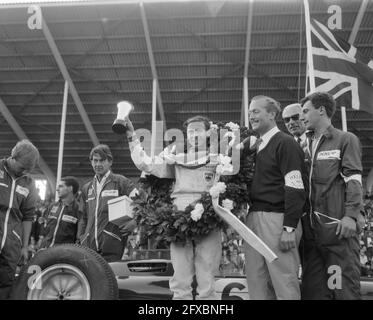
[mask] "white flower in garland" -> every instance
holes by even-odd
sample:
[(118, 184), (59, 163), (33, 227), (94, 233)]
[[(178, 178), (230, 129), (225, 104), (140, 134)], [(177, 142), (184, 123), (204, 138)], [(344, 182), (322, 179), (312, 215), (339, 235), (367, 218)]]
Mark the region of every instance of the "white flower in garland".
[(195, 221), (196, 223), (199, 220), (204, 212), (204, 208), (202, 204), (201, 203), (197, 203), (195, 206), (195, 207), (191, 212), (191, 219)]
[(219, 175), (227, 175), (233, 172), (233, 165), (230, 164), (225, 166), (220, 165), (219, 164), (216, 168), (216, 173)]
[(218, 125), (213, 123), (214, 122), (210, 122), (210, 129), (214, 130), (218, 130)]
[(232, 159), (231, 158), (231, 157), (223, 155), (224, 154), (219, 154), (219, 163), (223, 166), (229, 166), (227, 165), (231, 164)]
[(229, 199), (224, 199), (222, 202), (222, 206), (228, 210), (232, 210), (234, 208), (233, 201)]
[(223, 166), (221, 165), (217, 165), (216, 169), (216, 173), (219, 175), (222, 175), (223, 171)]
[(219, 165), (217, 165), (216, 172), (220, 175), (225, 173), (229, 173), (233, 172), (233, 165), (231, 164), (232, 160), (231, 157), (220, 154), (218, 159)]
[(239, 128), (240, 128), (238, 124), (231, 122), (230, 122), (225, 125), (225, 126), (229, 128), (229, 129), (233, 131), (235, 130), (239, 130)]
[(223, 182), (219, 182), (212, 187), (211, 187), (209, 192), (212, 198), (218, 198), (220, 193), (224, 193), (226, 190), (226, 184)]

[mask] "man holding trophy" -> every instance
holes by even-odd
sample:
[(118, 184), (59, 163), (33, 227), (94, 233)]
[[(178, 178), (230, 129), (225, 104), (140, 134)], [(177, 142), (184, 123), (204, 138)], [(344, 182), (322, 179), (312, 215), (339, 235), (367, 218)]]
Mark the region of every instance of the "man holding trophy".
[[(194, 160), (182, 163), (176, 160), (166, 162), (158, 156), (151, 158), (146, 154), (135, 134), (132, 122), (128, 119), (128, 114), (132, 109), (130, 105), (122, 102), (118, 106), (118, 118), (113, 125), (113, 131), (121, 134), (125, 133), (128, 140), (131, 152), (131, 158), (138, 169), (145, 172), (161, 178), (174, 178), (175, 182), (172, 195), (175, 199), (174, 203), (179, 210), (184, 210), (187, 206), (200, 198), (202, 192), (209, 191), (213, 184), (214, 179), (206, 179), (206, 174), (210, 177), (215, 175), (216, 167), (218, 163), (210, 153), (207, 142), (210, 125), (209, 119), (199, 116), (189, 119), (185, 123), (187, 130), (187, 137), (188, 151), (185, 157)], [(170, 288), (173, 293), (173, 299), (193, 299), (192, 286), (193, 276), (196, 275), (198, 285), (197, 287), (198, 299), (216, 299), (215, 284), (214, 276), (219, 266), (221, 254), (221, 231), (217, 229), (198, 241), (190, 241), (185, 244), (171, 243), (171, 258), (174, 270), (174, 274), (170, 281)]]
[[(174, 274), (169, 283), (174, 299), (193, 299), (192, 287), (193, 277), (196, 276), (197, 284), (197, 292), (196, 299), (217, 299), (215, 288), (215, 275), (218, 271), (221, 255), (221, 224), (213, 222), (215, 216), (219, 217), (230, 225), (256, 250), (270, 262), (277, 258), (270, 248), (250, 230), (229, 210), (219, 205), (219, 194), (225, 192), (227, 186), (222, 182), (218, 182), (221, 175), (233, 175), (239, 164), (241, 148), (240, 137), (235, 135), (228, 147), (224, 149), (224, 142), (220, 141), (220, 150), (232, 151), (232, 158), (218, 153), (218, 132), (217, 125), (213, 126), (208, 118), (201, 116), (192, 117), (185, 121), (184, 126), (186, 130), (186, 141), (176, 141), (169, 146), (158, 156), (149, 157), (141, 145), (134, 131), (133, 125), (128, 116), (133, 107), (129, 102), (120, 102), (118, 106), (118, 116), (113, 125), (113, 131), (119, 134), (126, 134), (130, 147), (132, 160), (138, 169), (159, 178), (175, 179), (170, 197), (173, 204), (170, 211), (165, 208), (167, 215), (185, 215), (196, 223), (208, 224), (210, 230), (196, 236), (189, 232), (189, 226), (183, 225), (179, 232), (189, 236), (169, 237), (171, 257), (174, 270)], [(170, 223), (173, 227), (175, 222), (169, 221), (169, 216), (163, 216), (163, 223)], [(210, 200), (206, 200), (206, 194), (210, 195)], [(203, 221), (206, 217), (210, 217), (207, 221)], [(228, 165), (226, 160), (233, 163)], [(174, 235), (174, 229), (170, 232)]]

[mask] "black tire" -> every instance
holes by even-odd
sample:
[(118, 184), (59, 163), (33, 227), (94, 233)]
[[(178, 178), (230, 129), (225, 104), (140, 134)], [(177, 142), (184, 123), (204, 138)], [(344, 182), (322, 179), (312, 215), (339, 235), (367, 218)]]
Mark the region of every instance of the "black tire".
[(11, 298), (15, 300), (27, 300), (29, 291), (29, 283), (33, 280), (29, 278), (34, 275), (35, 266), (40, 267), (41, 272), (47, 268), (60, 264), (69, 265), (83, 273), (88, 281), (90, 289), (90, 300), (118, 300), (118, 288), (115, 276), (109, 264), (96, 252), (86, 247), (75, 244), (62, 244), (40, 251), (22, 268), (13, 288)]

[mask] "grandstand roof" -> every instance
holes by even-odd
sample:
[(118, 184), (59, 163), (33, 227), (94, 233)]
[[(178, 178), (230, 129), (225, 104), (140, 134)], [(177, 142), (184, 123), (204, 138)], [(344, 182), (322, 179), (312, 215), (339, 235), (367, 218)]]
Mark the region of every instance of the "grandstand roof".
[[(243, 80), (250, 1), (217, 1), (165, 2), (145, 1), (142, 7), (138, 1), (73, 1), (65, 3), (52, 2), (41, 5), (44, 19), (78, 94), (93, 130), (90, 134), (71, 95), (69, 95), (64, 150), (63, 175), (87, 177), (93, 174), (88, 161), (89, 150), (94, 146), (92, 137), (96, 135), (99, 142), (110, 145), (114, 155), (114, 171), (129, 176), (140, 176), (131, 161), (127, 144), (122, 137), (114, 134), (110, 128), (117, 113), (116, 104), (122, 100), (134, 101), (135, 109), (131, 117), (136, 128), (151, 128), (152, 92), (152, 57), (149, 52), (148, 34), (154, 59), (154, 68), (159, 80), (160, 97), (167, 128), (179, 128), (187, 117), (200, 114), (209, 116), (213, 121), (227, 121), (240, 122), (243, 96)], [(0, 5), (0, 97), (28, 138), (37, 146), (46, 165), (56, 176), (64, 83), (64, 79), (49, 45), (45, 33), (38, 29), (30, 30), (27, 22), (31, 14), (27, 13), (28, 4)], [(303, 0), (277, 1), (253, 1), (251, 43), (249, 53), (248, 78), (249, 97), (261, 94), (275, 98), (284, 106), (297, 101), (305, 95), (306, 47)], [(373, 165), (373, 115), (365, 112), (347, 109), (348, 129), (358, 135), (363, 147), (364, 176)], [(366, 57), (373, 58), (373, 1), (369, 0), (354, 44)], [(342, 30), (335, 32), (347, 41), (362, 1), (337, 1), (342, 10)], [(0, 156), (6, 156), (18, 138), (6, 120), (0, 115)], [(325, 24), (329, 16), (327, 11), (330, 1), (310, 0), (311, 16)], [(333, 124), (341, 129), (341, 118), (337, 112)], [(163, 118), (160, 111), (157, 119)]]

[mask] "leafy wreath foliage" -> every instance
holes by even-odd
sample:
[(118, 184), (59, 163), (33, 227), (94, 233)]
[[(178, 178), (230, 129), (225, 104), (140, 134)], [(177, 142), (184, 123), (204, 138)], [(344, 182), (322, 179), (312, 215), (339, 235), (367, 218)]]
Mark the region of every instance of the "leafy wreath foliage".
[[(193, 240), (205, 236), (215, 229), (224, 227), (224, 222), (216, 215), (212, 205), (210, 193), (206, 192), (202, 193), (199, 200), (187, 206), (184, 211), (178, 210), (174, 204), (171, 195), (174, 179), (162, 179), (149, 175), (139, 181), (141, 186), (139, 194), (133, 200), (134, 215), (138, 224), (149, 238), (155, 238), (155, 242), (171, 242), (184, 243), (189, 240)], [(221, 176), (220, 181), (226, 183), (226, 192), (220, 195), (220, 205), (225, 198), (233, 201), (235, 207), (231, 210), (234, 214), (238, 214), (249, 201), (249, 192), (253, 175), (255, 162), (255, 151), (246, 148), (242, 150), (240, 157), (240, 169), (238, 174), (229, 176)], [(202, 203), (204, 211), (201, 217), (198, 221), (193, 221), (191, 213), (195, 207), (196, 203)], [(240, 130), (240, 139), (241, 141), (250, 136), (255, 136), (254, 132), (243, 126)], [(229, 129), (226, 124), (218, 123), (218, 130), (222, 129)]]

